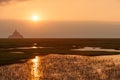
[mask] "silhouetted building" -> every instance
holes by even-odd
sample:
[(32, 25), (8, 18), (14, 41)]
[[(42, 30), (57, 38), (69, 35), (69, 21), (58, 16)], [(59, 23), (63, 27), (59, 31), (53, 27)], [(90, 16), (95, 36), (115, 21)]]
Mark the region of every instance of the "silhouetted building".
[(11, 35), (7, 38), (23, 38), (23, 36), (16, 30), (15, 30), (12, 35)]

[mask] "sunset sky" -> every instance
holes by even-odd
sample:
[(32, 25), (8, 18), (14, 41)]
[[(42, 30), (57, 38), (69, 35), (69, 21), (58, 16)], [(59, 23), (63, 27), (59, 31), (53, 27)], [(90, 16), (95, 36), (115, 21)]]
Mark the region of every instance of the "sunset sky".
[[(16, 2), (3, 6), (0, 7), (0, 19), (19, 19), (28, 20), (33, 15), (37, 15), (43, 20), (55, 20), (61, 21), (65, 20), (80, 21), (92, 20), (101, 21), (120, 21), (120, 1), (118, 0), (73, 0), (75, 1), (71, 0), (30, 0), (28, 1), (20, 2)], [(16, 0), (12, 0), (14, 1)]]
[[(120, 22), (120, 1), (118, 0), (12, 0), (8, 2), (7, 0), (0, 0), (0, 20), (16, 20), (14, 21), (21, 20), (27, 20), (31, 21), (32, 24), (33, 20), (33, 16), (37, 16), (40, 23), (39, 24), (44, 21), (55, 21), (66, 22), (70, 21), (75, 22), (75, 21), (80, 22), (78, 21), (97, 22), (108, 22), (106, 23), (98, 23), (102, 25), (103, 26), (102, 27), (99, 32), (103, 31), (107, 31), (110, 24), (110, 26), (111, 31), (110, 29), (112, 35), (99, 33), (95, 35), (93, 35), (92, 31), (96, 29), (96, 33), (97, 31), (101, 26), (97, 25), (95, 28), (96, 23), (91, 25), (94, 25), (94, 27), (90, 25), (89, 24), (90, 31), (89, 29), (87, 33), (86, 31), (86, 27), (81, 26), (83, 27), (77, 25), (76, 30), (72, 31), (74, 27), (76, 24), (74, 23), (73, 27), (70, 28), (68, 33), (64, 37), (102, 37), (116, 37), (114, 36), (119, 37), (118, 33), (120, 34), (120, 30), (117, 34), (113, 33), (115, 31), (120, 27), (118, 23)], [(1, 34), (0, 33), (0, 37), (5, 37), (14, 31), (14, 28), (16, 27), (11, 28), (7, 27), (7, 28), (2, 28), (5, 26), (9, 23), (10, 24), (10, 22), (8, 22), (3, 24), (3, 22), (1, 22), (0, 25), (1, 30), (6, 30), (5, 32)], [(51, 35), (53, 34), (47, 36), (47, 34), (50, 33), (49, 30), (48, 31), (46, 26), (46, 30), (48, 33), (46, 33), (44, 32), (45, 37), (62, 37), (62, 35), (60, 36), (59, 34), (63, 34), (61, 33), (56, 33), (53, 31), (56, 36)], [(24, 34), (27, 34), (25, 30), (26, 28), (25, 24), (23, 28), (20, 24), (20, 32)], [(27, 33), (29, 34), (24, 36), (29, 37), (41, 37), (38, 35), (39, 34), (42, 35), (38, 32), (39, 33), (37, 34), (35, 33), (31, 36), (29, 35), (33, 33)], [(119, 22), (113, 26), (112, 26), (110, 22)], [(80, 32), (84, 27), (85, 32), (82, 33)], [(39, 26), (35, 28), (38, 30), (39, 29), (40, 31), (41, 27)], [(66, 27), (64, 27), (60, 29), (65, 32), (64, 29)], [(13, 24), (8, 26), (15, 26), (12, 22), (11, 24)], [(77, 34), (72, 34), (75, 32)], [(34, 26), (34, 22), (32, 25)], [(7, 31), (6, 29), (9, 28)], [(79, 35), (84, 34), (81, 36)], [(37, 24), (36, 22), (35, 26)], [(67, 24), (71, 25), (68, 23), (67, 23)], [(19, 26), (18, 23), (17, 26)], [(106, 24), (107, 26), (107, 27), (105, 26)], [(78, 31), (79, 28), (80, 31)], [(114, 31), (111, 30), (115, 29), (114, 30)], [(77, 29), (78, 32), (76, 32)], [(32, 31), (35, 32), (36, 32), (37, 31)], [(32, 29), (31, 26), (30, 28)], [(45, 26), (44, 29), (45, 31)], [(74, 36), (69, 36), (72, 35)], [(114, 26), (116, 25), (118, 26)], [(97, 27), (99, 28), (96, 28)], [(85, 33), (85, 36), (84, 35)], [(87, 35), (88, 33), (88, 36)]]

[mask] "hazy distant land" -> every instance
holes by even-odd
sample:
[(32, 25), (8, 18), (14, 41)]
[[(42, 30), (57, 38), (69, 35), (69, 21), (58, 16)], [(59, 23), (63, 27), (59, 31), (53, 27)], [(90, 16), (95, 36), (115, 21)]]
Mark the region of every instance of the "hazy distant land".
[(22, 36), (23, 34), (25, 38), (120, 38), (119, 33), (120, 35), (120, 23), (118, 22), (106, 22), (84, 21), (42, 21), (36, 22), (26, 21), (10, 20), (0, 20), (0, 29), (1, 27), (0, 32), (1, 32), (0, 37), (3, 38), (7, 38), (8, 36), (8, 35), (12, 34), (15, 29), (16, 29), (20, 32), (21, 32)]

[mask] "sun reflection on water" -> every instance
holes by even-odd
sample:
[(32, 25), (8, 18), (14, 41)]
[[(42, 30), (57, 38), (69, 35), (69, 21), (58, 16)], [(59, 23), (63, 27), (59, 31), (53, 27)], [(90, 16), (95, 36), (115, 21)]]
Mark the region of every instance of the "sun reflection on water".
[(33, 62), (32, 69), (32, 73), (31, 71), (32, 75), (32, 80), (40, 80), (40, 78), (42, 75), (42, 71), (40, 71), (41, 69), (41, 62), (39, 57), (37, 56), (33, 59), (32, 60), (32, 64)]
[(35, 46), (32, 46), (32, 49), (37, 49), (39, 47)]

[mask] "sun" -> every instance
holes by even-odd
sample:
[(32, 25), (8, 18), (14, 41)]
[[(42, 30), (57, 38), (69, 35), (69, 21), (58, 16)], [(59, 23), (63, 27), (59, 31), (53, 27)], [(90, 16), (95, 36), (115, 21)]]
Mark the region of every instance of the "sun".
[(39, 21), (39, 17), (36, 15), (35, 14), (32, 18), (32, 20), (36, 22), (37, 21)]

